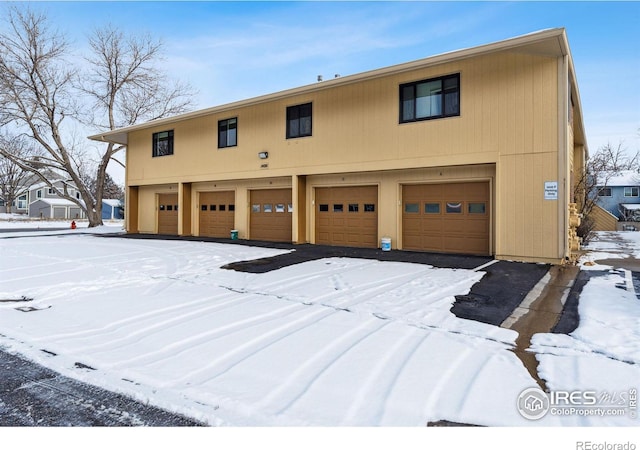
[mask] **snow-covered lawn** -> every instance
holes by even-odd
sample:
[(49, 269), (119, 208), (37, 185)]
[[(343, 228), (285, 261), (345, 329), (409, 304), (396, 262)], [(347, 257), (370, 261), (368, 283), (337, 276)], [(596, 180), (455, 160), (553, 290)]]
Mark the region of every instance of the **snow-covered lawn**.
[[(38, 219), (27, 216), (23, 214), (7, 213), (0, 213), (0, 232), (4, 229), (40, 229), (45, 230), (57, 228), (71, 228), (72, 219)], [(123, 227), (124, 220), (104, 220), (104, 226), (109, 228), (111, 233)], [(86, 229), (89, 221), (81, 219), (75, 220), (77, 229)], [(5, 233), (3, 236), (7, 236)]]
[[(483, 425), (636, 425), (625, 417), (548, 417), (536, 422), (524, 420), (515, 408), (518, 394), (536, 384), (512, 350), (517, 335), (514, 331), (457, 318), (449, 312), (456, 294), (465, 294), (483, 275), (483, 271), (442, 269), (416, 264), (340, 258), (313, 261), (262, 274), (247, 274), (220, 268), (230, 262), (274, 256), (284, 251), (236, 245), (175, 241), (120, 239), (72, 233), (59, 236), (35, 236), (0, 240), (0, 346), (22, 354), (62, 373), (201, 420), (213, 425), (423, 426), (430, 421), (445, 420)], [(589, 307), (600, 320), (587, 321), (571, 336), (538, 335), (542, 370), (552, 386), (577, 386), (582, 389), (614, 386), (618, 391), (640, 380), (638, 368), (638, 321), (619, 317), (636, 310), (610, 308), (608, 304)], [(613, 279), (605, 282), (608, 302), (634, 302), (627, 292), (616, 288)], [(599, 338), (598, 327), (608, 327), (608, 336)], [(33, 301), (5, 302), (25, 296)], [(600, 367), (596, 374), (582, 370)], [(603, 316), (595, 308), (607, 310)]]

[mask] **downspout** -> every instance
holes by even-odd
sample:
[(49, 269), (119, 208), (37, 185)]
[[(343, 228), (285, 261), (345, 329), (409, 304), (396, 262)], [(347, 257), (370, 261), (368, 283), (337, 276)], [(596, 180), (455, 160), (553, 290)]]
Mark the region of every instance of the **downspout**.
[(569, 60), (569, 56), (565, 54), (559, 59), (558, 78), (559, 76), (558, 89), (558, 94), (559, 98), (558, 105), (558, 188), (558, 225), (559, 229), (558, 238), (558, 256), (559, 260), (564, 262), (565, 258), (569, 256), (568, 245), (568, 232), (569, 228), (568, 213), (568, 190), (567, 183), (568, 161), (568, 139), (567, 135), (568, 107)]

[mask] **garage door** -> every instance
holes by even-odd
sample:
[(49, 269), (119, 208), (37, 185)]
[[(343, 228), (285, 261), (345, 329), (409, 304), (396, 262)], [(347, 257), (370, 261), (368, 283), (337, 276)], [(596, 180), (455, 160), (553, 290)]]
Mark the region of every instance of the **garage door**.
[(292, 241), (292, 189), (269, 189), (267, 190), (252, 190), (250, 194), (251, 211), (250, 214), (250, 238), (254, 240), (258, 240), (288, 242)]
[(230, 238), (230, 230), (234, 229), (235, 209), (235, 191), (225, 191), (223, 192), (201, 192), (199, 195), (199, 236), (205, 236)]
[(177, 235), (178, 233), (178, 194), (158, 194), (158, 234)]
[(315, 188), (315, 202), (316, 214), (315, 225), (316, 229), (315, 236), (315, 243), (320, 244), (342, 246), (369, 247), (376, 248), (378, 245), (377, 218), (377, 186), (359, 186), (355, 187), (345, 187)]
[(62, 219), (66, 218), (66, 208), (64, 207), (53, 207), (53, 217), (57, 219)]
[(486, 255), (490, 254), (489, 240), (490, 230), (490, 191), (488, 182), (469, 182), (464, 183), (413, 185), (403, 185), (403, 248), (409, 250)]

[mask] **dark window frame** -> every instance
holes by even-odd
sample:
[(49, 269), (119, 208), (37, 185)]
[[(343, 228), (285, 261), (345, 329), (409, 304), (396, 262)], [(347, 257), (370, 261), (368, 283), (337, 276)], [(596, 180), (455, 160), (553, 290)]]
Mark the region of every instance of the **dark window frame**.
[[(224, 119), (218, 121), (218, 149), (236, 147), (238, 139), (238, 120), (237, 116), (232, 118)], [(229, 136), (229, 130), (235, 130), (234, 142), (230, 143)]]
[(603, 187), (598, 189), (598, 196), (601, 197), (612, 197), (612, 191), (611, 187)]
[[(427, 79), (426, 79), (399, 85), (399, 123), (410, 123), (449, 117), (458, 117), (461, 113), (461, 96), (460, 73)], [(437, 82), (441, 82), (440, 93), (440, 114), (435, 114), (422, 117), (417, 117), (417, 86), (424, 84)], [(456, 88), (447, 92), (446, 80), (456, 80)], [(405, 117), (405, 102), (411, 101), (411, 113), (410, 117)], [(456, 100), (458, 101), (451, 104), (447, 101), (449, 93), (457, 93)], [(453, 107), (453, 112), (446, 112), (452, 109)]]
[[(313, 105), (312, 101), (307, 103), (290, 106), (286, 108), (286, 139), (291, 139), (312, 136), (313, 126)], [(301, 124), (307, 117), (308, 119), (308, 130), (306, 126), (303, 132)]]
[[(174, 153), (174, 130), (167, 130), (161, 132), (153, 133), (152, 138), (152, 157), (157, 157), (173, 155)], [(167, 149), (160, 149), (160, 144), (165, 142), (166, 139), (167, 145)], [(168, 133), (166, 137), (161, 135), (166, 134), (164, 133)]]

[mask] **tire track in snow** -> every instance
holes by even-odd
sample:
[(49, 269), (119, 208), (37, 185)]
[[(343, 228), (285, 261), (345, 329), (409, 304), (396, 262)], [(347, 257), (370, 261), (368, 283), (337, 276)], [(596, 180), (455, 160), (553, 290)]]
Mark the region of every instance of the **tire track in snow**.
[(342, 420), (342, 426), (355, 426), (362, 425), (379, 426), (384, 412), (385, 402), (398, 380), (404, 368), (429, 334), (414, 328), (410, 328), (403, 339), (398, 340), (393, 346), (388, 348), (384, 356), (380, 358), (366, 379), (362, 380), (361, 385), (349, 409)]
[[(148, 325), (143, 325), (143, 323), (137, 322), (129, 324), (135, 330), (110, 340), (103, 338), (107, 335), (116, 333), (120, 333), (127, 327), (121, 327), (102, 336), (99, 344), (92, 344), (75, 348), (74, 351), (83, 352), (97, 352), (101, 350), (112, 351), (121, 348), (133, 345), (156, 334), (170, 334), (172, 328), (183, 325), (192, 319), (216, 312), (235, 307), (239, 304), (248, 303), (250, 299), (231, 299), (221, 304), (211, 305), (175, 315), (163, 320), (158, 320), (158, 316), (151, 317), (147, 322), (152, 322)], [(288, 308), (286, 307), (277, 311), (280, 311)]]
[[(120, 360), (115, 364), (111, 366), (115, 368), (128, 367), (134, 364), (153, 364), (168, 359), (176, 358), (186, 351), (190, 351), (201, 345), (209, 343), (214, 340), (246, 329), (256, 325), (262, 325), (274, 320), (280, 320), (300, 311), (303, 306), (288, 304), (287, 306), (272, 310), (267, 313), (256, 315), (254, 314), (247, 318), (235, 321), (213, 329), (205, 331), (171, 343), (155, 351), (149, 352), (124, 360)], [(168, 329), (165, 327), (160, 327), (163, 332)]]
[[(425, 424), (429, 421), (448, 419), (445, 417), (438, 417), (434, 414), (440, 409), (437, 406), (442, 397), (446, 397), (446, 401), (449, 405), (458, 397), (458, 405), (450, 409), (457, 411), (461, 411), (464, 405), (466, 397), (473, 388), (472, 388), (478, 375), (487, 365), (489, 361), (483, 360), (480, 370), (471, 371), (469, 367), (465, 367), (463, 371), (459, 369), (474, 355), (474, 348), (467, 346), (464, 351), (460, 353), (454, 361), (447, 365), (447, 369), (439, 376), (439, 379), (432, 390), (422, 410)], [(455, 377), (457, 373), (464, 373), (468, 379), (475, 380), (461, 387), (459, 377)], [(451, 388), (447, 387), (450, 383), (455, 385)], [(454, 397), (452, 393), (458, 394)], [(493, 354), (490, 359), (494, 358)]]
[(269, 331), (256, 336), (243, 344), (235, 347), (231, 350), (220, 355), (216, 358), (198, 369), (182, 377), (175, 379), (170, 383), (165, 383), (161, 386), (166, 387), (187, 383), (192, 386), (205, 383), (224, 374), (239, 364), (261, 351), (276, 343), (281, 341), (302, 330), (314, 323), (339, 312), (332, 309), (321, 308), (304, 314), (300, 317), (292, 321), (288, 321), (282, 325)]
[[(285, 287), (285, 289), (290, 290), (295, 287), (308, 284), (313, 281), (319, 279), (324, 279), (331, 276), (331, 275), (343, 273), (346, 267), (350, 269), (357, 269), (368, 265), (372, 262), (368, 260), (363, 260), (355, 265), (351, 265), (340, 260), (344, 258), (332, 258), (333, 260), (338, 259), (338, 263), (329, 261), (324, 264), (328, 266), (333, 265), (338, 265), (338, 267), (333, 267), (327, 270), (311, 275), (307, 272), (303, 271), (298, 275), (293, 275), (284, 279), (278, 278), (271, 283), (261, 284), (253, 290), (250, 285), (246, 287), (246, 291), (261, 290), (267, 290), (274, 287)], [(278, 269), (281, 270), (287, 270), (288, 268)], [(255, 279), (260, 281), (260, 278)], [(304, 263), (309, 264), (310, 262)]]
[(115, 321), (96, 328), (92, 328), (74, 332), (67, 332), (50, 335), (40, 338), (34, 338), (34, 342), (45, 341), (47, 342), (57, 340), (75, 340), (79, 338), (101, 334), (107, 335), (117, 331), (121, 328), (130, 325), (136, 325), (140, 322), (149, 319), (153, 319), (182, 310), (186, 308), (213, 301), (217, 302), (221, 300), (230, 299), (221, 303), (217, 303), (210, 306), (222, 309), (225, 307), (233, 306), (233, 303), (243, 303), (249, 300), (238, 298), (229, 293), (215, 296), (208, 296), (184, 303), (178, 303), (162, 308), (139, 314)]
[(291, 407), (312, 388), (313, 384), (338, 361), (349, 352), (354, 350), (357, 345), (390, 324), (372, 317), (368, 320), (364, 321), (357, 327), (337, 338), (302, 364), (281, 383), (280, 387), (266, 396), (261, 403), (260, 409), (267, 408), (270, 402), (278, 406), (274, 413), (278, 415), (282, 414)]

